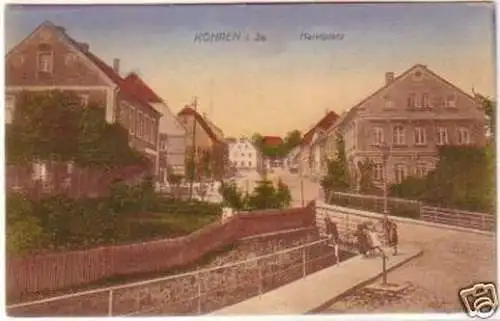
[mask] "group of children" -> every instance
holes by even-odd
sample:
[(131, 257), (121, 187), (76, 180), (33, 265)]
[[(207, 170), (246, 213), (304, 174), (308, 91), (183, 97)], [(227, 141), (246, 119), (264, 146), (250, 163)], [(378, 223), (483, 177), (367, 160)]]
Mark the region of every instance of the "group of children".
[[(372, 223), (362, 223), (364, 224), (359, 224), (356, 233), (356, 244), (359, 252), (365, 256), (370, 256), (378, 253), (387, 256), (381, 241), (375, 227)], [(393, 251), (393, 255), (397, 255), (398, 247), (398, 232), (396, 223), (387, 219), (383, 219), (381, 223), (384, 231), (384, 235), (386, 239), (386, 243)], [(329, 218), (325, 218), (326, 232), (332, 245), (334, 248), (336, 261), (339, 262), (339, 236), (336, 224)]]

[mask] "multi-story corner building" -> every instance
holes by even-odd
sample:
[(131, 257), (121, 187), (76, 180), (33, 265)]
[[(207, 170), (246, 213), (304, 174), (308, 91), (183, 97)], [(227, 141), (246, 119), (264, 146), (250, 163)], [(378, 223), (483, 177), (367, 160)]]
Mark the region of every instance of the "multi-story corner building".
[(159, 170), (160, 182), (165, 183), (167, 176), (167, 169), (170, 167), (176, 175), (185, 175), (185, 159), (184, 159), (186, 147), (186, 130), (180, 123), (165, 101), (150, 88), (137, 74), (132, 72), (125, 77), (123, 86), (129, 91), (145, 99), (152, 106), (162, 114), (159, 124)]
[(334, 111), (326, 111), (324, 116), (320, 120), (320, 121), (307, 131), (304, 135), (300, 145), (299, 166), (299, 170), (303, 176), (312, 178), (313, 179), (320, 179), (322, 174), (322, 167), (324, 167), (325, 159), (323, 154), (324, 150), (324, 140), (325, 132), (336, 122), (339, 117)]
[(229, 151), (227, 143), (224, 139), (222, 131), (218, 132), (214, 132), (213, 128), (214, 124), (210, 125), (207, 121), (206, 118), (199, 114), (195, 109), (190, 106), (187, 106), (178, 113), (178, 120), (183, 125), (186, 130), (186, 152), (185, 157), (189, 158), (194, 155), (196, 159), (200, 159), (200, 156), (204, 153), (209, 153), (213, 162), (214, 176), (223, 177), (226, 173), (227, 168), (229, 164)]
[(129, 139), (131, 146), (143, 153), (154, 164), (155, 174), (158, 174), (158, 130), (161, 113), (151, 106), (146, 98), (131, 91), (124, 84), (124, 80), (120, 75), (120, 59), (114, 59), (112, 67), (107, 64), (91, 52), (88, 44), (78, 42), (69, 36), (63, 27), (57, 26), (48, 21), (43, 23), (9, 52), (6, 57), (6, 76), (5, 80), (6, 104), (6, 122), (11, 123), (16, 100), (16, 95), (22, 91), (43, 91), (52, 90), (71, 91), (80, 95), (83, 105), (96, 104), (105, 109), (105, 118), (108, 123), (120, 122), (129, 132)]
[(438, 158), (437, 147), (443, 145), (485, 145), (485, 133), (484, 128), (485, 116), (476, 99), (423, 65), (417, 64), (398, 76), (388, 71), (385, 76), (385, 85), (348, 111), (337, 128), (344, 136), (346, 155), (351, 173), (359, 173), (357, 165), (365, 159), (371, 160), (375, 166), (373, 177), (380, 186), (383, 182), (383, 154), (381, 148), (385, 143), (390, 148), (387, 161), (387, 178), (389, 183), (400, 182), (409, 175), (422, 176), (435, 167)]
[(248, 138), (242, 138), (238, 140), (234, 140), (229, 142), (229, 160), (233, 167), (240, 171), (261, 171), (263, 164), (263, 158), (261, 153), (258, 149)]

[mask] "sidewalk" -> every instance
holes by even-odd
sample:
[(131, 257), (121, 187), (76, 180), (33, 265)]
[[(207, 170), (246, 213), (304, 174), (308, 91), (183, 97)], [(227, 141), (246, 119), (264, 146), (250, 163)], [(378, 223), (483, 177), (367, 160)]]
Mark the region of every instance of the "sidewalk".
[[(267, 314), (304, 314), (319, 310), (330, 305), (338, 297), (353, 289), (371, 282), (382, 274), (382, 261), (380, 257), (365, 258), (360, 255), (339, 264), (322, 270), (274, 290), (222, 309), (210, 314), (215, 315), (244, 315)], [(398, 256), (389, 256), (387, 263), (387, 272), (401, 265), (422, 254), (421, 250), (412, 245), (401, 246)]]

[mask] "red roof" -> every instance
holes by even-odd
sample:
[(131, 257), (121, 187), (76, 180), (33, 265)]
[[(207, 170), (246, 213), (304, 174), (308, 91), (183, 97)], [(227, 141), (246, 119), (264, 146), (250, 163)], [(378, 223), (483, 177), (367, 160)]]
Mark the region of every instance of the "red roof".
[(336, 122), (339, 117), (335, 112), (331, 111), (329, 111), (319, 122), (304, 135), (302, 140), (301, 145), (309, 144), (314, 136), (314, 132), (318, 129), (326, 131), (327, 130)]
[(264, 145), (271, 146), (277, 146), (283, 143), (283, 139), (281, 137), (277, 136), (263, 136), (262, 138), (262, 142)]
[(212, 141), (217, 142), (219, 141), (217, 137), (210, 126), (208, 124), (204, 118), (195, 110), (191, 107), (190, 106), (186, 106), (177, 114), (180, 116), (185, 116), (190, 115), (188, 116), (193, 116), (196, 120), (203, 128)]
[(161, 103), (163, 100), (143, 81), (137, 74), (132, 72), (125, 77), (123, 86), (129, 91), (149, 102), (154, 103)]

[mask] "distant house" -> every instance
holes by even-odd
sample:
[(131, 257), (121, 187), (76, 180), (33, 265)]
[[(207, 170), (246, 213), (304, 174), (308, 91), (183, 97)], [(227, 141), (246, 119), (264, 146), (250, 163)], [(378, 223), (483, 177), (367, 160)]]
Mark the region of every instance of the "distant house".
[(120, 59), (114, 59), (112, 67), (90, 51), (89, 44), (79, 42), (69, 36), (64, 28), (47, 21), (40, 25), (6, 55), (5, 67), (6, 123), (11, 123), (17, 95), (22, 91), (38, 91), (57, 90), (74, 92), (82, 98), (82, 105), (95, 104), (103, 107), (105, 120), (109, 123), (118, 122), (128, 130), (130, 145), (144, 155), (151, 161), (153, 174), (158, 175), (158, 140), (159, 124), (162, 113), (154, 108), (148, 98), (139, 92), (132, 91), (125, 80), (120, 75)]
[(262, 155), (260, 151), (248, 138), (243, 138), (238, 140), (233, 140), (229, 142), (229, 160), (233, 167), (240, 171), (245, 170), (250, 170), (259, 171), (263, 165), (262, 163), (263, 161)]
[(161, 182), (166, 182), (167, 174), (167, 168), (171, 167), (174, 173), (180, 175), (185, 175), (185, 162), (184, 158), (186, 146), (186, 130), (180, 123), (165, 101), (160, 97), (135, 73), (129, 73), (124, 80), (124, 85), (128, 90), (145, 99), (157, 110), (164, 116), (160, 119), (159, 130), (159, 158), (160, 162), (159, 171)]
[(262, 144), (265, 146), (271, 146), (276, 147), (283, 143), (283, 139), (281, 137), (277, 136), (263, 136), (262, 139)]
[[(278, 168), (279, 167), (284, 167), (284, 159), (283, 157), (273, 156), (264, 156), (264, 165), (266, 169)], [(262, 139), (262, 146), (265, 147), (277, 147), (283, 144), (284, 142), (282, 138), (278, 136), (263, 136)]]
[(323, 147), (322, 142), (323, 142), (322, 137), (325, 136), (325, 132), (336, 122), (339, 117), (334, 111), (326, 111), (325, 115), (321, 118), (319, 122), (317, 123), (305, 133), (300, 144), (299, 161), (299, 169), (303, 176), (319, 179), (323, 173), (322, 168), (324, 168), (324, 158), (322, 154)]
[(192, 106), (186, 105), (178, 114), (177, 118), (186, 130), (186, 152), (185, 157), (195, 156), (195, 158), (199, 160), (203, 153), (209, 153), (213, 162), (214, 168), (212, 169), (216, 172), (216, 176), (224, 176), (229, 162), (229, 155), (228, 144), (224, 139), (222, 131), (220, 129), (218, 132), (214, 131), (214, 124), (210, 125), (205, 117), (201, 116)]

